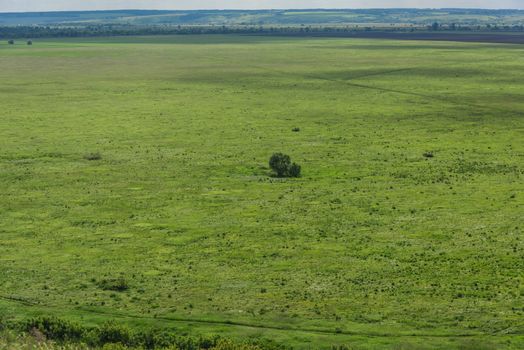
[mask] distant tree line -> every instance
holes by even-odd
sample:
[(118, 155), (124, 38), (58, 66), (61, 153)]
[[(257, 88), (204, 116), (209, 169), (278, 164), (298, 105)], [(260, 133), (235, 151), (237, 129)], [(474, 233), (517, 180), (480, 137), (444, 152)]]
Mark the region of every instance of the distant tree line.
[(524, 31), (524, 25), (502, 26), (495, 25), (475, 26), (452, 24), (441, 24), (436, 22), (426, 26), (419, 26), (415, 25), (405, 26), (374, 27), (364, 26), (308, 26), (304, 25), (296, 26), (186, 26), (161, 25), (149, 26), (125, 25), (100, 25), (78, 26), (0, 26), (0, 39), (34, 38), (57, 37), (88, 37), (111, 36), (152, 35), (193, 34), (230, 34), (303, 35), (322, 35), (350, 33), (356, 33), (364, 31), (411, 32), (438, 31), (482, 31), (497, 32), (506, 31), (519, 32)]

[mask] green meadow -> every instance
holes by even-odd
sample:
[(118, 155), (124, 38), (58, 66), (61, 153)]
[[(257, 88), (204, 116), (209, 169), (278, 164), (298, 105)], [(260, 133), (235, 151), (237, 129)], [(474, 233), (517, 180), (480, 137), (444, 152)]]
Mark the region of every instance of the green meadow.
[[(38, 40), (32, 44), (0, 42), (0, 318), (13, 320), (48, 314), (91, 325), (113, 320), (137, 327), (170, 327), (181, 334), (200, 335), (218, 334), (236, 339), (265, 338), (300, 349), (322, 349), (346, 343), (352, 349), (523, 349), (524, 340), (524, 46), (495, 44), (217, 35)], [(274, 178), (267, 162), (275, 152), (284, 152), (302, 166), (302, 178)]]

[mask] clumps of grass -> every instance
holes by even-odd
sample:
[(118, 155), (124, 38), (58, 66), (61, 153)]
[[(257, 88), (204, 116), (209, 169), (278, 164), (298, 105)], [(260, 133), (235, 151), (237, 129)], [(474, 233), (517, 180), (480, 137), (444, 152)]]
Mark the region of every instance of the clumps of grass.
[(282, 153), (276, 153), (271, 156), (269, 161), (269, 165), (276, 175), (278, 177), (292, 177), (296, 178), (300, 177), (301, 173), (301, 166), (295, 163), (291, 163), (291, 157)]
[(423, 153), (423, 156), (426, 158), (432, 158), (434, 157), (434, 153), (432, 151), (428, 151), (428, 152)]
[(296, 127), (291, 130), (294, 132), (300, 132), (300, 128), (298, 127)]
[(22, 325), (22, 329), (30, 334), (34, 335), (37, 334), (44, 339), (51, 339), (57, 341), (77, 341), (83, 338), (84, 333), (84, 329), (80, 326), (74, 323), (61, 319), (53, 317), (42, 317), (40, 318), (34, 318), (24, 322)]
[(84, 155), (84, 159), (90, 161), (92, 161), (101, 160), (102, 158), (101, 154), (98, 152), (94, 152), (96, 153), (89, 153)]
[[(352, 350), (353, 348), (348, 345), (344, 345), (345, 344), (341, 345), (336, 345), (332, 346), (331, 350)], [(342, 333), (342, 331), (338, 332), (339, 330), (337, 327), (336, 332), (337, 333)]]
[(124, 277), (116, 277), (118, 278), (113, 278), (103, 279), (97, 282), (98, 287), (102, 289), (102, 290), (111, 291), (121, 292), (125, 291), (129, 289), (129, 285), (127, 281)]
[[(203, 349), (218, 350), (286, 350), (290, 348), (269, 340), (255, 339), (240, 343), (219, 336), (193, 337), (179, 334), (172, 330), (164, 329), (133, 329), (124, 324), (111, 321), (95, 327), (84, 326), (62, 319), (44, 316), (21, 322), (15, 326), (16, 331), (23, 331), (29, 345), (39, 340), (43, 346), (27, 348), (44, 350), (83, 349), (124, 350), (128, 349), (187, 350)], [(0, 348), (2, 348), (2, 336), (0, 332)]]

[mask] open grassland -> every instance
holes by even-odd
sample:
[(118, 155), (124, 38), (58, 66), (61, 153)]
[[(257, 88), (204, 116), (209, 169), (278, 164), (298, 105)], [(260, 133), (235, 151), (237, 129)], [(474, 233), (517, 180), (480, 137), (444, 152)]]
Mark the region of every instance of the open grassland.
[[(524, 340), (524, 46), (517, 45), (341, 39), (275, 38), (239, 36), (176, 36), (35, 41), (34, 46), (0, 44), (0, 308), (3, 317), (19, 319), (38, 314), (57, 315), (93, 325), (111, 318), (138, 327), (170, 327), (189, 334), (220, 334), (237, 338), (264, 337), (301, 348), (348, 344), (356, 348), (523, 348)], [(300, 179), (273, 179), (266, 163), (273, 152), (287, 153), (304, 168)]]

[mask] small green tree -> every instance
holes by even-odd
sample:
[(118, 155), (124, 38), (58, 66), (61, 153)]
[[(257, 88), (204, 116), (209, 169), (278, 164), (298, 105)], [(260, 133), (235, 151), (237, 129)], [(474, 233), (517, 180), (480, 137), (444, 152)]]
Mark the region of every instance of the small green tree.
[(10, 39), (9, 41), (8, 39), (8, 44), (10, 45), (14, 45), (14, 40)]
[(271, 156), (269, 163), (272, 170), (276, 173), (277, 177), (299, 177), (301, 173), (301, 166), (295, 163), (291, 163), (291, 157), (282, 153), (276, 153)]
[(276, 153), (271, 156), (271, 157), (269, 161), (269, 164), (272, 170), (275, 172), (278, 177), (285, 177), (291, 164), (291, 160), (289, 156), (282, 153)]

